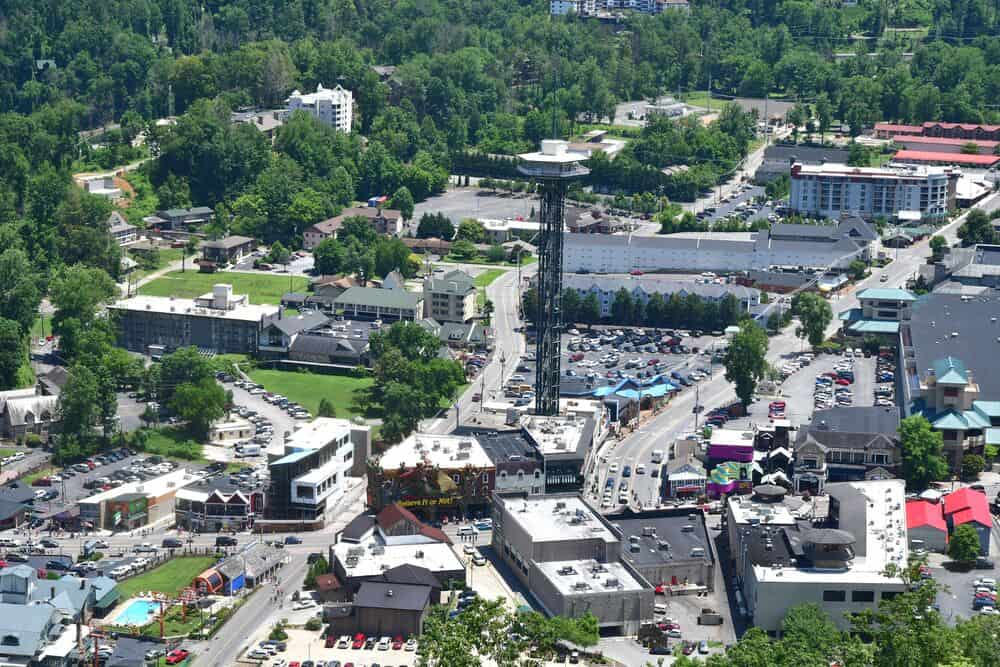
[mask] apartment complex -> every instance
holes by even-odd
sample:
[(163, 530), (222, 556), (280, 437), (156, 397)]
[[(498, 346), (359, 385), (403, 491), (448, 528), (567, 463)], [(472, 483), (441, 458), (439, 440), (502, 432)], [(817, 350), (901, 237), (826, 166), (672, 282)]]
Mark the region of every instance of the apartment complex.
[(875, 137), (893, 139), (899, 137), (909, 138), (915, 136), (956, 139), (967, 141), (1000, 141), (1000, 125), (989, 125), (969, 123), (960, 123), (928, 121), (920, 125), (904, 125), (888, 123), (876, 123), (874, 127)]
[(317, 529), (323, 526), (327, 512), (343, 495), (346, 489), (346, 477), (360, 475), (371, 448), (370, 426), (355, 424), (346, 419), (318, 418), (288, 436), (279, 455), (269, 454), (269, 467), (271, 482), (268, 492), (265, 522), (276, 530), (292, 526), (308, 529)]
[(555, 15), (565, 15), (571, 12), (581, 16), (594, 16), (601, 17), (610, 16), (625, 10), (635, 11), (648, 14), (658, 14), (672, 10), (689, 10), (689, 4), (687, 0), (550, 0), (550, 14)]
[(468, 322), (476, 316), (476, 288), (473, 278), (463, 271), (456, 269), (451, 271), (436, 271), (425, 278), (423, 291), (424, 317), (440, 322)]
[(791, 168), (791, 185), (790, 208), (800, 214), (825, 218), (838, 218), (844, 215), (857, 215), (867, 219), (878, 217), (890, 219), (939, 219), (955, 208), (956, 187), (960, 172), (949, 167), (909, 166), (874, 168), (849, 166), (845, 164), (829, 164), (807, 165), (796, 163)]
[(352, 126), (354, 101), (352, 93), (338, 85), (331, 89), (324, 88), (322, 84), (318, 84), (315, 93), (302, 93), (297, 90), (293, 91), (287, 102), (287, 109), (289, 114), (297, 110), (302, 110), (311, 114), (325, 124), (345, 133), (351, 132)]
[(397, 236), (401, 233), (403, 224), (402, 214), (399, 210), (368, 206), (345, 208), (336, 216), (320, 222), (307, 228), (303, 232), (303, 247), (307, 250), (312, 250), (324, 240), (336, 237), (344, 222), (351, 218), (366, 218), (377, 234)]
[(250, 304), (247, 295), (234, 295), (230, 284), (213, 285), (213, 291), (192, 300), (140, 295), (119, 301), (109, 306), (109, 310), (117, 314), (118, 344), (132, 352), (148, 353), (150, 346), (160, 346), (168, 350), (191, 346), (220, 354), (230, 353), (255, 354), (263, 320), (279, 312), (279, 306)]

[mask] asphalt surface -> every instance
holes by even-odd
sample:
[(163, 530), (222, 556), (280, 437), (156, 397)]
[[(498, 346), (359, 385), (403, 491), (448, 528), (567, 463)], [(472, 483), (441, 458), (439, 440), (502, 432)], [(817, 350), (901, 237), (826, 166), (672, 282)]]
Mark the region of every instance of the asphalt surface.
[(403, 234), (414, 235), (421, 216), (425, 213), (442, 213), (451, 219), (456, 228), (461, 220), (467, 218), (491, 218), (498, 219), (522, 217), (527, 219), (533, 207), (537, 213), (539, 206), (539, 201), (534, 195), (501, 193), (494, 194), (472, 186), (450, 189), (440, 195), (432, 197), (415, 205), (412, 219)]

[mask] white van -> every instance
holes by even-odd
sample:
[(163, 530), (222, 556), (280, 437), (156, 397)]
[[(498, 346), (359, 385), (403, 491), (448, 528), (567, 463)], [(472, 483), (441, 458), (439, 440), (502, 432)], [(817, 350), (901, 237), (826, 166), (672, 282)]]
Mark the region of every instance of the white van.
[(661, 450), (653, 450), (651, 458), (652, 463), (657, 464), (661, 463), (663, 459), (664, 452)]
[(654, 603), (654, 614), (666, 614), (668, 610), (668, 605), (664, 603)]

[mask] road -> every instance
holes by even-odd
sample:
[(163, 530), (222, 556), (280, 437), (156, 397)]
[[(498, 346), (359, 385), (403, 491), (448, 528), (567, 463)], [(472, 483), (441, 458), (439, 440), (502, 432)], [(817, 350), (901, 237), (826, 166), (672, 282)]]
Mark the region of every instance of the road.
[[(454, 430), (459, 423), (466, 422), (478, 407), (472, 399), (474, 394), (481, 393), (485, 399), (490, 391), (500, 389), (506, 379), (513, 374), (519, 360), (525, 351), (525, 338), (520, 332), (522, 323), (519, 313), (519, 302), (521, 291), (517, 286), (518, 269), (510, 269), (486, 287), (486, 295), (494, 304), (493, 324), (494, 334), (494, 348), (487, 364), (480, 373), (469, 385), (453, 406), (441, 416), (425, 424), (425, 432), (445, 434)], [(524, 282), (537, 271), (537, 265), (533, 264), (521, 268), (521, 278)], [(483, 268), (476, 264), (477, 269)]]

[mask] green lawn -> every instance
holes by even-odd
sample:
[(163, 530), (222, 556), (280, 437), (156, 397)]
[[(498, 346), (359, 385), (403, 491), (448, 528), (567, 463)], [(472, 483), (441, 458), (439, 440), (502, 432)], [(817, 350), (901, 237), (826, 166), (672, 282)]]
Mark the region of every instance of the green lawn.
[(39, 339), (52, 334), (52, 329), (51, 324), (52, 314), (37, 314), (31, 330), (31, 337), (36, 341)]
[(201, 462), (205, 461), (202, 451), (202, 445), (194, 441), (184, 430), (168, 427), (156, 429), (151, 429), (145, 432), (147, 438), (145, 444), (140, 447), (146, 454), (152, 454), (179, 460)]
[(142, 591), (152, 591), (161, 592), (172, 598), (185, 588), (191, 585), (195, 577), (213, 565), (217, 560), (211, 556), (199, 556), (197, 557), (176, 557), (149, 571), (121, 582), (117, 585), (123, 600), (133, 596)]
[(476, 287), (485, 287), (491, 284), (491, 283), (506, 272), (502, 269), (489, 269), (477, 275), (474, 280)]
[(38, 479), (56, 473), (56, 469), (51, 467), (46, 467), (28, 474), (21, 478), (22, 482), (29, 485)]
[(360, 414), (354, 405), (354, 395), (356, 390), (366, 388), (374, 384), (372, 379), (338, 375), (327, 375), (264, 369), (249, 371), (250, 379), (262, 385), (269, 391), (281, 394), (293, 401), (300, 404), (315, 415), (321, 398), (326, 398), (334, 406), (337, 416), (343, 418)]
[(242, 273), (232, 272), (205, 273), (189, 270), (186, 272), (174, 271), (154, 280), (140, 288), (139, 293), (144, 295), (159, 296), (172, 296), (180, 298), (193, 298), (210, 292), (214, 284), (223, 283), (231, 284), (235, 294), (249, 294), (251, 304), (277, 304), (284, 293), (291, 291), (305, 292), (309, 284), (307, 278), (299, 276)]

